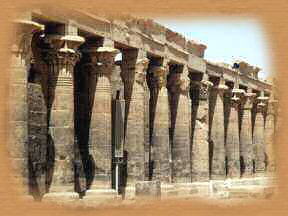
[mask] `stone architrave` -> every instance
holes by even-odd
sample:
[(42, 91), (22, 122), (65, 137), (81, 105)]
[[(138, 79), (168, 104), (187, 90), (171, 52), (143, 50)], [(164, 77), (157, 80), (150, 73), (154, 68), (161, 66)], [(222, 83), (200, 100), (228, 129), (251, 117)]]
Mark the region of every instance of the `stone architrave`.
[(191, 153), (191, 166), (192, 182), (201, 181), (209, 181), (209, 93), (210, 89), (213, 85), (204, 74), (201, 81), (192, 81), (191, 88), (196, 90), (192, 92), (197, 95), (193, 97), (192, 102), (192, 128), (191, 132), (192, 132), (191, 142), (192, 146)]
[(210, 138), (209, 142), (210, 166), (210, 175), (212, 180), (220, 180), (225, 179), (226, 175), (225, 151), (224, 127), (224, 92), (229, 89), (225, 84), (224, 78), (220, 77), (219, 85), (213, 87), (210, 93), (210, 102), (209, 100), (210, 109), (209, 113), (210, 113), (209, 119), (210, 125)]
[(151, 66), (149, 73), (151, 73), (152, 78), (148, 83), (150, 91), (150, 138), (151, 152), (152, 170), (152, 180), (159, 180), (163, 182), (170, 182), (171, 177), (171, 173), (169, 161), (170, 150), (169, 147), (169, 108), (168, 95), (166, 85), (166, 77), (168, 69), (162, 66)]
[(31, 41), (34, 33), (43, 30), (44, 26), (29, 20), (15, 20), (13, 23), (13, 37), (11, 52), (12, 50), (10, 71), (11, 73), (9, 87), (9, 126), (8, 147), (10, 156), (12, 159), (12, 164), (15, 171), (15, 178), (24, 187), (23, 192), (27, 194), (28, 192), (28, 126), (28, 121), (27, 84), (28, 72), (30, 68), (31, 56)]
[(125, 86), (125, 90), (130, 92), (125, 92), (126, 112), (127, 116), (126, 123), (125, 146), (124, 148), (127, 153), (127, 183), (134, 183), (138, 181), (144, 181), (145, 179), (145, 126), (144, 122), (146, 113), (145, 112), (145, 106), (144, 102), (146, 81), (146, 72), (148, 65), (149, 61), (146, 57), (141, 59), (137, 59), (133, 66), (134, 70), (125, 70), (122, 72), (122, 76)]
[(253, 161), (254, 155), (253, 150), (252, 129), (252, 116), (251, 118), (252, 112), (253, 104), (256, 97), (256, 94), (251, 92), (246, 92), (242, 98), (241, 97), (240, 112), (240, 120), (239, 118), (240, 124), (240, 157), (242, 161), (241, 168), (241, 176), (244, 177), (252, 177), (253, 175)]
[(90, 102), (91, 110), (91, 121), (89, 135), (89, 154), (91, 155), (94, 166), (92, 172), (93, 172), (92, 187), (102, 187), (111, 188), (111, 173), (112, 151), (111, 132), (112, 128), (111, 109), (112, 92), (111, 83), (111, 75), (115, 67), (114, 58), (120, 51), (112, 47), (101, 47), (90, 47), (88, 51), (90, 55), (92, 65), (92, 69), (90, 75), (89, 94), (91, 98)]
[(48, 165), (48, 176), (49, 192), (74, 191), (74, 161), (75, 146), (74, 137), (74, 86), (73, 82), (74, 72), (74, 67), (76, 63), (80, 58), (80, 54), (76, 50), (80, 44), (84, 43), (84, 38), (75, 35), (46, 34), (45, 43), (49, 44), (50, 48), (43, 51), (43, 57), (47, 64), (48, 68), (48, 147), (52, 153), (49, 157)]

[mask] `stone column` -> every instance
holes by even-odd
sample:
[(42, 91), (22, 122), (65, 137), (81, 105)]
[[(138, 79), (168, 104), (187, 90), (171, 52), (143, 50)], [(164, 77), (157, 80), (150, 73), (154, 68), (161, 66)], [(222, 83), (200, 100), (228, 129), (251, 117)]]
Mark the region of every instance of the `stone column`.
[(39, 32), (33, 35), (32, 42), (32, 53), (31, 68), (29, 72), (28, 81), (28, 91), (27, 95), (28, 105), (28, 146), (29, 152), (28, 156), (29, 176), (29, 186), (31, 195), (36, 199), (41, 199), (46, 192), (46, 172), (47, 150), (47, 135), (48, 131), (47, 122), (47, 72), (46, 65), (43, 61), (41, 53), (42, 51), (43, 39), (41, 36), (44, 32)]
[(18, 20), (14, 22), (13, 29), (14, 37), (12, 43), (12, 55), (10, 71), (11, 71), (11, 80), (9, 86), (10, 101), (9, 102), (9, 126), (8, 147), (10, 156), (12, 159), (13, 167), (15, 170), (15, 179), (21, 183), (23, 187), (24, 193), (28, 193), (28, 121), (27, 86), (28, 72), (30, 68), (31, 54), (31, 42), (34, 31), (44, 30), (44, 26), (29, 20)]
[(238, 120), (239, 114), (239, 106), (241, 99), (242, 93), (244, 93), (244, 91), (234, 84), (234, 89), (233, 87), (232, 91), (227, 93), (228, 99), (227, 107), (229, 111), (228, 110), (229, 115), (227, 127), (226, 142), (226, 147), (227, 167), (227, 176), (230, 178), (240, 178), (240, 157), (239, 124), (239, 118)]
[(264, 135), (265, 137), (264, 130), (264, 118), (266, 102), (269, 98), (264, 96), (264, 92), (262, 90), (261, 95), (262, 96), (257, 97), (255, 107), (255, 120), (253, 134), (253, 141), (255, 160), (255, 172), (256, 176), (263, 176), (265, 171), (265, 150)]
[(47, 34), (45, 40), (49, 44), (49, 48), (44, 51), (43, 55), (48, 67), (48, 138), (49, 159), (48, 164), (48, 176), (49, 192), (74, 191), (74, 152), (75, 148), (74, 135), (74, 93), (73, 80), (75, 63), (79, 60), (79, 54), (76, 50), (78, 46), (84, 42), (84, 38), (74, 35), (62, 35), (55, 33), (57, 34)]
[(265, 150), (267, 157), (267, 159), (266, 170), (268, 174), (273, 175), (275, 172), (275, 167), (276, 169), (275, 162), (274, 148), (275, 136), (275, 120), (277, 105), (278, 101), (274, 99), (274, 98), (270, 96), (270, 100), (268, 102), (267, 110), (266, 114), (265, 123)]
[(149, 172), (150, 162), (150, 112), (149, 108), (150, 100), (150, 92), (147, 83), (147, 74), (146, 77), (146, 84), (144, 88), (144, 133), (145, 149), (144, 147), (145, 153), (145, 179), (143, 180), (147, 181), (149, 180), (149, 176), (150, 170)]
[(208, 78), (205, 73), (201, 81), (192, 81), (191, 84), (192, 109), (192, 113), (191, 144), (191, 158), (192, 182), (203, 181), (209, 181), (209, 120), (209, 89), (213, 86), (212, 82), (208, 81)]
[(209, 138), (210, 170), (210, 175), (213, 180), (225, 179), (226, 174), (225, 163), (225, 147), (224, 142), (225, 144), (224, 133), (224, 103), (223, 98), (224, 92), (229, 88), (225, 84), (224, 78), (220, 77), (220, 81), (218, 85), (212, 88), (212, 91), (210, 92), (209, 107), (209, 114), (210, 130), (209, 134), (210, 134)]
[(112, 154), (111, 133), (112, 129), (111, 110), (112, 93), (111, 84), (111, 75), (115, 67), (114, 60), (115, 57), (119, 51), (111, 47), (105, 47), (90, 47), (89, 53), (91, 58), (92, 68), (90, 75), (90, 82), (89, 89), (91, 112), (91, 120), (89, 136), (89, 153), (93, 167), (91, 171), (92, 173), (92, 187), (97, 188), (111, 188), (111, 172)]
[(239, 122), (240, 120), (240, 152), (241, 170), (241, 176), (244, 177), (252, 177), (253, 175), (253, 161), (254, 155), (253, 151), (252, 130), (252, 118), (251, 114), (253, 106), (253, 103), (256, 96), (256, 94), (251, 92), (252, 91), (247, 91), (249, 92), (245, 93), (241, 100), (240, 109)]
[(172, 81), (169, 87), (170, 98), (171, 116), (172, 145), (171, 151), (172, 163), (172, 182), (177, 183), (186, 183), (191, 182), (190, 144), (190, 129), (191, 111), (191, 107), (189, 95), (189, 85), (188, 76), (186, 77), (184, 71), (183, 74), (177, 73), (172, 74), (169, 79), (169, 84), (171, 79)]
[(145, 133), (145, 123), (144, 125), (145, 117), (145, 110), (144, 101), (146, 81), (146, 72), (149, 62), (147, 58), (138, 59), (134, 62), (134, 66), (127, 62), (125, 56), (124, 59), (123, 66), (129, 66), (135, 69), (133, 70), (122, 70), (122, 77), (124, 81), (125, 88), (126, 116), (125, 141), (125, 145), (124, 149), (127, 153), (127, 184), (134, 184), (138, 181), (145, 181)]
[(166, 82), (167, 68), (160, 66), (151, 66), (149, 73), (150, 73), (150, 80), (148, 80), (148, 84), (150, 91), (150, 135), (151, 155), (151, 159), (153, 167), (152, 176), (152, 180), (160, 180), (164, 182), (169, 182), (171, 177), (171, 173), (169, 161), (169, 106), (167, 90), (166, 86)]

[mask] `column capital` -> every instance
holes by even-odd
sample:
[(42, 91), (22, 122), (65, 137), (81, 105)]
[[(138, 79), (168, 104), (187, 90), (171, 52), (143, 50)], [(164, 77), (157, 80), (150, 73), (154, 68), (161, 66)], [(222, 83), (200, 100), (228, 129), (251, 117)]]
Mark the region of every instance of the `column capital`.
[(175, 80), (172, 81), (172, 83), (170, 83), (169, 87), (170, 91), (175, 92), (177, 92), (183, 95), (184, 95), (188, 96), (190, 88), (190, 81), (189, 79), (181, 78), (180, 74), (174, 74), (176, 75)]
[(36, 22), (29, 20), (17, 19), (19, 20), (13, 20), (12, 30), (13, 36), (12, 34), (13, 38), (11, 49), (12, 53), (16, 54), (17, 55), (21, 55), (21, 58), (25, 59), (30, 56), (31, 52), (31, 43), (32, 37), (35, 32), (43, 31), (44, 30), (44, 26)]
[(208, 98), (210, 88), (214, 87), (213, 86), (213, 83), (205, 79), (200, 80), (202, 81), (198, 81), (192, 80), (191, 83), (191, 88), (195, 88), (199, 89), (199, 100), (207, 100)]
[(216, 86), (213, 87), (218, 91), (218, 92), (223, 93), (227, 91), (228, 89), (229, 91), (229, 87), (224, 84), (220, 84)]
[(100, 66), (107, 67), (112, 66), (114, 65), (114, 61), (115, 57), (120, 52), (119, 50), (112, 47), (111, 47), (102, 46), (97, 48), (96, 53), (97, 65)]
[(247, 110), (251, 110), (253, 108), (253, 104), (256, 98), (256, 93), (249, 92), (245, 92), (243, 95), (243, 97), (241, 97), (241, 105), (243, 109)]
[(151, 88), (156, 88), (160, 90), (163, 88), (161, 87), (166, 87), (167, 80), (166, 77), (168, 73), (169, 68), (162, 66), (151, 66), (149, 73), (151, 73), (153, 75), (152, 78), (150, 85)]
[(83, 43), (85, 42), (85, 39), (83, 37), (75, 35), (66, 35), (52, 34), (48, 34), (47, 36), (46, 34), (44, 41), (49, 45), (51, 49), (60, 50), (66, 50), (72, 52), (76, 49)]
[(85, 41), (83, 37), (72, 35), (46, 35), (44, 39), (44, 42), (48, 44), (50, 48), (48, 50), (44, 50), (43, 52), (44, 56), (44, 60), (49, 64), (66, 65), (72, 65), (74, 66), (76, 62), (80, 59), (80, 53), (75, 50)]
[[(135, 80), (138, 84), (143, 85), (145, 85), (144, 84), (146, 80), (146, 71), (148, 67), (149, 61), (149, 59), (147, 58), (143, 58), (141, 59), (137, 59), (133, 66), (128, 64), (124, 64), (124, 66), (122, 62), (121, 68), (122, 70), (121, 75), (122, 79), (126, 84), (130, 84), (132, 86)], [(126, 71), (128, 68), (130, 72), (128, 73), (122, 71)]]
[(245, 90), (237, 88), (233, 88), (231, 92), (233, 93), (231, 94), (238, 96), (236, 97), (242, 98), (245, 94)]
[(241, 103), (242, 100), (244, 96), (245, 92), (243, 89), (235, 88), (232, 89), (232, 90), (227, 93), (229, 93), (228, 95), (230, 102), (231, 106), (234, 108), (238, 108)]
[(228, 89), (229, 91), (229, 87), (225, 84), (225, 81), (223, 77), (220, 77), (219, 80), (219, 82), (218, 82), (213, 85), (213, 89), (214, 89), (219, 93), (223, 93), (227, 91)]
[(267, 107), (267, 115), (276, 115), (277, 113), (279, 101), (274, 99), (270, 99), (268, 102)]
[(256, 104), (256, 112), (264, 112), (267, 107), (268, 102), (269, 98), (270, 97), (264, 96), (264, 92), (262, 91), (260, 96), (257, 97), (255, 102)]
[(76, 62), (80, 59), (80, 57), (79, 53), (75, 52), (76, 51), (71, 52), (67, 50), (62, 50), (54, 51), (56, 50), (51, 50), (46, 53), (45, 54), (44, 59), (48, 64), (55, 65), (70, 65), (74, 66)]
[(144, 59), (140, 59), (136, 61), (135, 70), (135, 81), (141, 85), (145, 85), (144, 84), (146, 80), (146, 71), (148, 67), (149, 61), (149, 59), (147, 58), (142, 58)]
[(116, 55), (121, 52), (119, 50), (112, 47), (100, 46), (102, 47), (91, 47), (84, 51), (89, 55), (90, 61), (84, 64), (84, 66), (90, 68), (90, 72), (95, 75), (101, 76), (105, 76), (110, 77), (110, 76), (112, 72), (112, 67), (115, 66), (114, 60)]
[(267, 104), (263, 102), (259, 101), (261, 102), (256, 102), (256, 111), (257, 113), (260, 112), (262, 113), (265, 112), (266, 108), (267, 108)]
[(183, 78), (179, 80), (179, 90), (180, 94), (186, 95), (188, 96), (190, 88), (190, 80), (188, 79)]

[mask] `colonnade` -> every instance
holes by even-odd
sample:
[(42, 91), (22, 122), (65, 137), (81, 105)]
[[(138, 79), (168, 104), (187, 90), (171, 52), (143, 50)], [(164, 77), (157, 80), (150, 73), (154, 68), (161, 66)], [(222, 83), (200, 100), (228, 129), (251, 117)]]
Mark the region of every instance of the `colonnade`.
[[(233, 82), (233, 87), (229, 86), (222, 76), (210, 76), (206, 73), (192, 72), (187, 65), (181, 64), (141, 49), (125, 47), (105, 37), (79, 36), (76, 28), (68, 24), (46, 31), (43, 26), (32, 21), (26, 22), (22, 21), (17, 23), (16, 39), (12, 47), (11, 93), (11, 155), (25, 180), (24, 185), (28, 185), (32, 194), (43, 194), (51, 192), (75, 191), (81, 194), (88, 190), (99, 188), (109, 188), (121, 185), (133, 185), (137, 182), (158, 180), (164, 183), (185, 183), (230, 178), (261, 176), (275, 168), (272, 143), (274, 137), (276, 101), (264, 95), (264, 89), (252, 89), (248, 86), (240, 87), (237, 81)], [(121, 52), (123, 57), (121, 62), (115, 62), (115, 56)], [(23, 36), (28, 37), (23, 47)], [(32, 89), (28, 98), (27, 89)], [(39, 83), (35, 77), (41, 77)], [(33, 73), (35, 78), (29, 80)]]

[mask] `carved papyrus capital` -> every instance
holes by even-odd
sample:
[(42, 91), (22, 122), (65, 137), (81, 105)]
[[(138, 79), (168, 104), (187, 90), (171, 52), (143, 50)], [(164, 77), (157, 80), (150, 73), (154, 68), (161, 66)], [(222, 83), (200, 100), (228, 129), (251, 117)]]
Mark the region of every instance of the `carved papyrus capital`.
[(97, 65), (100, 66), (105, 67), (109, 67), (114, 66), (114, 62), (115, 56), (120, 52), (119, 50), (112, 47), (107, 47), (101, 46), (103, 47), (98, 47), (96, 51)]
[(142, 58), (144, 59), (137, 60), (135, 68), (135, 81), (141, 85), (145, 85), (144, 84), (146, 81), (146, 71), (148, 67), (149, 61), (147, 58)]
[(242, 89), (234, 88), (229, 92), (228, 91), (229, 100), (231, 107), (235, 108), (239, 108), (239, 106), (241, 103), (241, 101), (245, 93), (246, 92)]
[(69, 50), (61, 49), (59, 50), (51, 50), (46, 53), (44, 59), (48, 64), (49, 65), (51, 65), (74, 66), (76, 62), (80, 59), (80, 54), (77, 52), (73, 50), (67, 49)]
[(44, 40), (50, 47), (50, 49), (46, 50), (43, 51), (45, 61), (49, 64), (66, 65), (72, 65), (74, 66), (77, 61), (78, 61), (80, 57), (80, 53), (75, 50), (85, 41), (83, 37), (72, 35), (46, 35)]
[(143, 85), (144, 85), (146, 80), (146, 71), (148, 67), (149, 61), (147, 58), (142, 58), (144, 59), (138, 59), (133, 67), (129, 68), (131, 69), (124, 67), (128, 65), (121, 65), (121, 69), (122, 69), (121, 75), (122, 79), (126, 85), (133, 86), (135, 80), (138, 84)]
[(268, 102), (267, 107), (267, 115), (277, 115), (277, 113), (279, 101), (274, 99), (270, 99)]
[(166, 86), (167, 79), (166, 78), (168, 71), (169, 70), (165, 67), (161, 66), (152, 66), (150, 69), (149, 73), (150, 73), (153, 75), (150, 77), (149, 88), (157, 88), (157, 89), (161, 90), (161, 88)]
[(107, 76), (109, 79), (115, 67), (116, 66), (114, 60), (116, 55), (120, 52), (119, 50), (112, 47), (102, 47), (104, 46), (96, 48), (91, 48), (89, 51), (91, 62), (93, 66), (93, 70), (92, 73), (98, 76)]
[(257, 96), (255, 103), (256, 101), (256, 112), (263, 112), (261, 113), (265, 112), (266, 108), (267, 108), (267, 104), (269, 99), (270, 98), (263, 95), (265, 94), (261, 93), (261, 94), (258, 98)]
[(242, 109), (247, 110), (251, 110), (253, 108), (253, 104), (256, 98), (256, 93), (248, 92), (246, 92), (241, 99), (241, 105)]
[(72, 78), (75, 64), (80, 58), (80, 54), (77, 50), (78, 46), (84, 42), (84, 38), (78, 36), (74, 36), (64, 35), (66, 36), (58, 35), (46, 35), (44, 41), (48, 44), (49, 48), (43, 51), (43, 60), (47, 63), (49, 72), (49, 81), (51, 86), (56, 85), (73, 85)]
[(12, 30), (13, 38), (11, 50), (14, 55), (19, 56), (20, 54), (21, 59), (25, 60), (26, 62), (30, 62), (31, 52), (31, 41), (34, 33), (44, 30), (44, 26), (35, 22), (28, 20), (14, 20), (13, 23)]
[(210, 88), (212, 88), (213, 87), (213, 83), (207, 80), (203, 80), (199, 81), (191, 81), (191, 88), (194, 88), (199, 90), (199, 100), (208, 100), (209, 96), (209, 92)]
[(188, 79), (180, 79), (179, 82), (179, 90), (180, 94), (182, 94), (188, 96), (190, 88), (190, 80)]
[(230, 89), (229, 88), (226, 84), (225, 86), (225, 80), (221, 77), (220, 76), (220, 80), (218, 84), (219, 85), (214, 85), (213, 88), (214, 92), (215, 90), (219, 96), (223, 97), (225, 92), (226, 92)]

